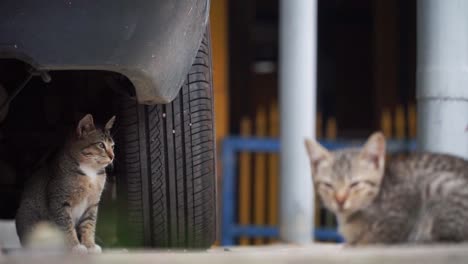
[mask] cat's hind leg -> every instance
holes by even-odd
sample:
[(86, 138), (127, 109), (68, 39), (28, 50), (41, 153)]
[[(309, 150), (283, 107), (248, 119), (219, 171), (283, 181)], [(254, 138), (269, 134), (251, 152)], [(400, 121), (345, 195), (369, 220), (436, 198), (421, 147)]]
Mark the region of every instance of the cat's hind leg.
[(414, 242), (451, 242), (468, 241), (468, 181), (458, 174), (450, 172), (444, 173), (439, 173), (430, 181), (426, 185), (422, 194), (423, 207), (418, 220), (415, 224), (415, 231), (411, 237)]
[(434, 240), (433, 235), (433, 231), (434, 219), (433, 217), (427, 209), (422, 209), (420, 214), (411, 231), (409, 234), (408, 241), (410, 243), (429, 243), (433, 241)]
[(28, 239), (36, 226), (42, 221), (45, 221), (37, 211), (33, 208), (32, 208), (26, 204), (22, 204), (18, 209), (15, 219), (15, 223), (17, 234), (19, 238), (20, 242), (23, 247), (27, 246), (28, 242)]
[(432, 229), (432, 234), (434, 241), (443, 242), (457, 242), (468, 241), (468, 196), (462, 197), (457, 197), (453, 195), (450, 200), (442, 201), (437, 204), (434, 208), (434, 217)]

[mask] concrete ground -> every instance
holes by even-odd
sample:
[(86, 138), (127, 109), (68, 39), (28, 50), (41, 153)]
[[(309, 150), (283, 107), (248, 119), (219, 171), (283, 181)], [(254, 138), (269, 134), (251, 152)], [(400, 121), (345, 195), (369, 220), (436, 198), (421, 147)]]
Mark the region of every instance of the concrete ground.
[(462, 245), (445, 246), (387, 247), (345, 248), (340, 245), (315, 244), (306, 246), (295, 246), (279, 245), (264, 247), (235, 247), (227, 249), (223, 248), (214, 248), (204, 252), (164, 251), (152, 251), (128, 252), (116, 250), (106, 251), (102, 254), (91, 256), (79, 256), (36, 254), (30, 254), (23, 252), (14, 252), (0, 258), (0, 263), (31, 263), (35, 264), (72, 263), (82, 263), (103, 264), (108, 263), (112, 264), (127, 263), (137, 264), (142, 263), (165, 263), (176, 264), (181, 263), (220, 264), (248, 264), (252, 263), (259, 264), (267, 264), (286, 263), (290, 264), (309, 263), (344, 263), (348, 264), (359, 263), (367, 263), (390, 264), (401, 263), (416, 264), (421, 263), (425, 264), (440, 263), (468, 263), (468, 244)]
[(0, 247), (5, 248), (18, 248), (20, 247), (20, 243), (18, 237), (16, 233), (16, 229), (14, 220), (0, 220)]
[(165, 263), (176, 264), (180, 263), (221, 264), (248, 264), (252, 263), (267, 264), (286, 263), (290, 264), (307, 263), (344, 263), (348, 264), (359, 263), (370, 263), (387, 264), (403, 263), (414, 264), (421, 263), (425, 264), (440, 263), (448, 264), (457, 263), (468, 264), (468, 244), (449, 245), (382, 247), (372, 247), (350, 248), (340, 245), (318, 244), (303, 246), (279, 245), (260, 247), (251, 247), (213, 248), (206, 251), (193, 252), (185, 251), (135, 251), (129, 252), (125, 250), (106, 250), (101, 254), (97, 255), (75, 256), (45, 253), (33, 253), (21, 251), (12, 251), (0, 257), (0, 263), (32, 263), (36, 264), (73, 263), (111, 264), (128, 263), (137, 264), (142, 263)]
[[(468, 264), (468, 244), (412, 246), (381, 246), (353, 248), (335, 244), (313, 244), (305, 246), (285, 245), (279, 244), (270, 246), (244, 247), (231, 247), (227, 248), (217, 247), (203, 251), (161, 251), (156, 250), (148, 251), (106, 250), (101, 255), (72, 256), (58, 253), (46, 252), (28, 252), (21, 250), (9, 250), (6, 254), (0, 255), (0, 263), (25, 263), (32, 264), (77, 263), (108, 264), (130, 263), (134, 264), (145, 263), (168, 263), (172, 264), (185, 263), (216, 264), (220, 263), (233, 264), (267, 264), (286, 263), (290, 264), (309, 263), (344, 263), (348, 264), (359, 263), (368, 263), (389, 264), (399, 263), (406, 264), (459, 263)], [(20, 248), (12, 221), (0, 221), (0, 242), (4, 248)]]

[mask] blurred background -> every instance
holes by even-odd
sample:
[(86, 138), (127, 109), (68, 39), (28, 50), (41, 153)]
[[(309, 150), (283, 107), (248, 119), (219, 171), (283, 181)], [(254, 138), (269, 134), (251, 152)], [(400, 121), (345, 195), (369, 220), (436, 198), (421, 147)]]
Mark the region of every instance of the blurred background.
[[(218, 175), (221, 224), (220, 230), (221, 236), (219, 243), (248, 245), (274, 243), (277, 235), (278, 215), (278, 192), (279, 158), (277, 153), (257, 153), (253, 151), (239, 151), (235, 153), (235, 163), (223, 168), (227, 153), (223, 150), (230, 138), (240, 136), (246, 138), (272, 138), (267, 144), (275, 144), (279, 135), (278, 90), (279, 1), (267, 0), (211, 0), (211, 30), (213, 53), (213, 67), (216, 126), (216, 137), (218, 145)], [(416, 61), (416, 0), (318, 0), (317, 87), (316, 132), (317, 138), (337, 142), (362, 140), (375, 130), (382, 130), (388, 138), (409, 144), (416, 135), (415, 83)], [(327, 213), (316, 203), (315, 224), (319, 231), (333, 229), (336, 225), (333, 216)], [(315, 238), (327, 241), (340, 241), (334, 233), (321, 233)], [(252, 227), (233, 231), (234, 226)], [(227, 218), (222, 215), (227, 210), (230, 214)]]

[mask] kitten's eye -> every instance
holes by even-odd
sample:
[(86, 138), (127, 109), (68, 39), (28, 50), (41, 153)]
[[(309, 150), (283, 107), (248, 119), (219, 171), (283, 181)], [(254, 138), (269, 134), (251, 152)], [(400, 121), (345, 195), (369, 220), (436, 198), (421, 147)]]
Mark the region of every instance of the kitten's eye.
[(357, 182), (352, 182), (349, 187), (352, 188), (356, 187), (356, 185), (357, 187), (360, 182), (356, 181)]
[(101, 142), (101, 143), (98, 144), (98, 147), (104, 149), (105, 149), (105, 144)]
[(334, 189), (333, 185), (331, 183), (325, 182), (321, 182), (321, 184), (327, 188), (332, 189)]

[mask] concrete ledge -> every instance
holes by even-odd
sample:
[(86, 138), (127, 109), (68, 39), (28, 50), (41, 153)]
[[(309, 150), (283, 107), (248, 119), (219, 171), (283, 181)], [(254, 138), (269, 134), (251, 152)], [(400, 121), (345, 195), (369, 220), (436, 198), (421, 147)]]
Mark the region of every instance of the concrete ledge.
[(20, 243), (18, 237), (16, 233), (16, 229), (14, 220), (0, 220), (0, 247), (7, 248), (18, 248), (20, 247)]
[(180, 251), (137, 251), (129, 253), (121, 250), (110, 250), (101, 255), (89, 256), (41, 255), (16, 252), (11, 255), (4, 256), (0, 259), (0, 263), (32, 263), (36, 264), (71, 263), (107, 263), (111, 264), (126, 263), (138, 264), (143, 263), (168, 263), (172, 264), (185, 263), (216, 264), (214, 263), (240, 264), (257, 263), (261, 264), (288, 263), (374, 263), (382, 264), (391, 263), (431, 264), (436, 263), (468, 263), (468, 244), (419, 246), (380, 246), (370, 247), (348, 248), (341, 245), (323, 244), (316, 244), (305, 246), (276, 245), (265, 247), (248, 247), (214, 248), (207, 251), (194, 252)]

